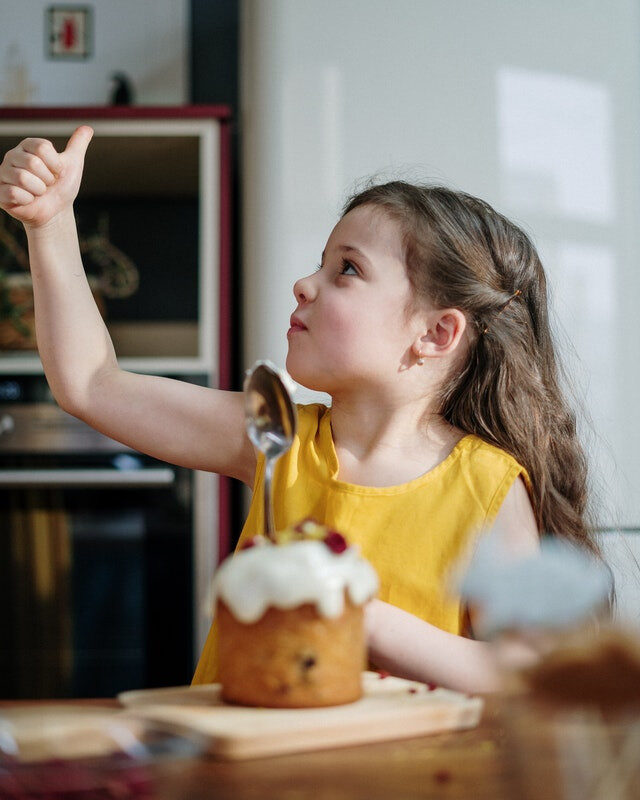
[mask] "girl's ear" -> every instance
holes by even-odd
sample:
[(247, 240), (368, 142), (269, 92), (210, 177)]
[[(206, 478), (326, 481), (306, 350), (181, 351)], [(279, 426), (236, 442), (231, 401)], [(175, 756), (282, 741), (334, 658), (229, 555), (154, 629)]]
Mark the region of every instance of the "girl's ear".
[(437, 358), (452, 354), (456, 349), (462, 337), (466, 327), (467, 321), (463, 312), (456, 308), (436, 310), (430, 313), (428, 321), (428, 330), (415, 341), (412, 348), (417, 358)]

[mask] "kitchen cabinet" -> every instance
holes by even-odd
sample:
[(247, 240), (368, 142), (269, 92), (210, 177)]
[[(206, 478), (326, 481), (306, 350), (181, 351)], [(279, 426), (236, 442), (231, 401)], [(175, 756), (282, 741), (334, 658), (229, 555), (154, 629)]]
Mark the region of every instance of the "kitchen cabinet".
[[(230, 388), (231, 366), (230, 343), (231, 319), (230, 276), (231, 241), (230, 110), (222, 106), (165, 107), (0, 108), (0, 156), (26, 137), (44, 137), (61, 149), (79, 124), (89, 124), (95, 132), (87, 154), (81, 188), (74, 207), (87, 275), (94, 275), (95, 294), (123, 370), (161, 375), (216, 388)], [(193, 586), (193, 660), (199, 652), (211, 620), (205, 601), (215, 566), (229, 548), (229, 481), (211, 473), (191, 471), (190, 507)], [(29, 403), (29, 398), (21, 395), (26, 385), (37, 400), (55, 402), (46, 395), (46, 383), (37, 350), (22, 346), (0, 350), (0, 402)], [(2, 214), (0, 233), (1, 265), (7, 269), (7, 248), (24, 255), (25, 243), (21, 229)], [(28, 270), (18, 262), (9, 265), (9, 280), (29, 284)], [(124, 277), (135, 290), (117, 297), (118, 281)], [(69, 467), (71, 451), (63, 461)]]

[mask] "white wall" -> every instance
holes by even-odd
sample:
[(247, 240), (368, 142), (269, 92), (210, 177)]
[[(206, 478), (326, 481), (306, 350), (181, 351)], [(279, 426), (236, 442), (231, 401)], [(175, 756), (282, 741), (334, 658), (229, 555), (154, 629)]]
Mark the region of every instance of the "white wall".
[(636, 308), (640, 292), (640, 174), (638, 125), (640, 94), (640, 23), (636, 0), (566, 0), (480, 0), (322, 0), (243, 0), (242, 124), (244, 147), (245, 366), (262, 356), (284, 364), (288, 319), (295, 305), (290, 286), (317, 263), (345, 196), (358, 179), (383, 171), (383, 178), (433, 179), (481, 196), (522, 225), (534, 238), (550, 278), (556, 322), (576, 347), (576, 356), (563, 344), (577, 391), (592, 416), (596, 439), (590, 444), (595, 476), (605, 482), (601, 524), (640, 525), (640, 426), (636, 412), (640, 399), (640, 372), (636, 353), (640, 324)]
[[(94, 54), (85, 61), (51, 61), (45, 56), (45, 11), (54, 4), (49, 0), (0, 0), (0, 105), (52, 105), (75, 106), (108, 103), (111, 89), (110, 76), (114, 71), (123, 71), (130, 76), (136, 91), (136, 103), (144, 105), (165, 105), (186, 103), (188, 99), (188, 0), (93, 0), (85, 4), (93, 9), (94, 27)], [(16, 80), (22, 80), (26, 88), (23, 101), (15, 102)]]
[(634, 626), (640, 631), (640, 534), (634, 533), (609, 532), (601, 537), (600, 541), (605, 559), (610, 567), (614, 576), (616, 600), (615, 615), (620, 621)]

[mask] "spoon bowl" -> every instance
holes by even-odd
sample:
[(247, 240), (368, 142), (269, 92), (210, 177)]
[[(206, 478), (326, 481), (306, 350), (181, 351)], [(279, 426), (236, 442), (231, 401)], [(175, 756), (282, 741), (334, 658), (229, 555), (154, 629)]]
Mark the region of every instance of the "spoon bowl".
[(265, 535), (271, 540), (275, 540), (275, 530), (272, 499), (272, 480), (275, 461), (290, 448), (297, 430), (297, 411), (288, 386), (290, 378), (270, 361), (260, 360), (255, 363), (251, 369), (246, 372), (244, 383), (246, 429), (250, 440), (266, 457), (263, 500)]

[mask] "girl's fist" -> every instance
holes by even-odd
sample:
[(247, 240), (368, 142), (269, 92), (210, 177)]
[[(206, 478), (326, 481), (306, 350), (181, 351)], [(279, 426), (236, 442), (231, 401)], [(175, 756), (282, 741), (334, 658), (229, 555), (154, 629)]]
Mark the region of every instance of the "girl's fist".
[(15, 148), (7, 152), (0, 166), (0, 207), (29, 227), (41, 227), (49, 222), (64, 209), (72, 205), (79, 189), (86, 151), (94, 132), (89, 126), (81, 126), (74, 131), (63, 152), (57, 153), (52, 144), (45, 139), (31, 138), (25, 139)]

